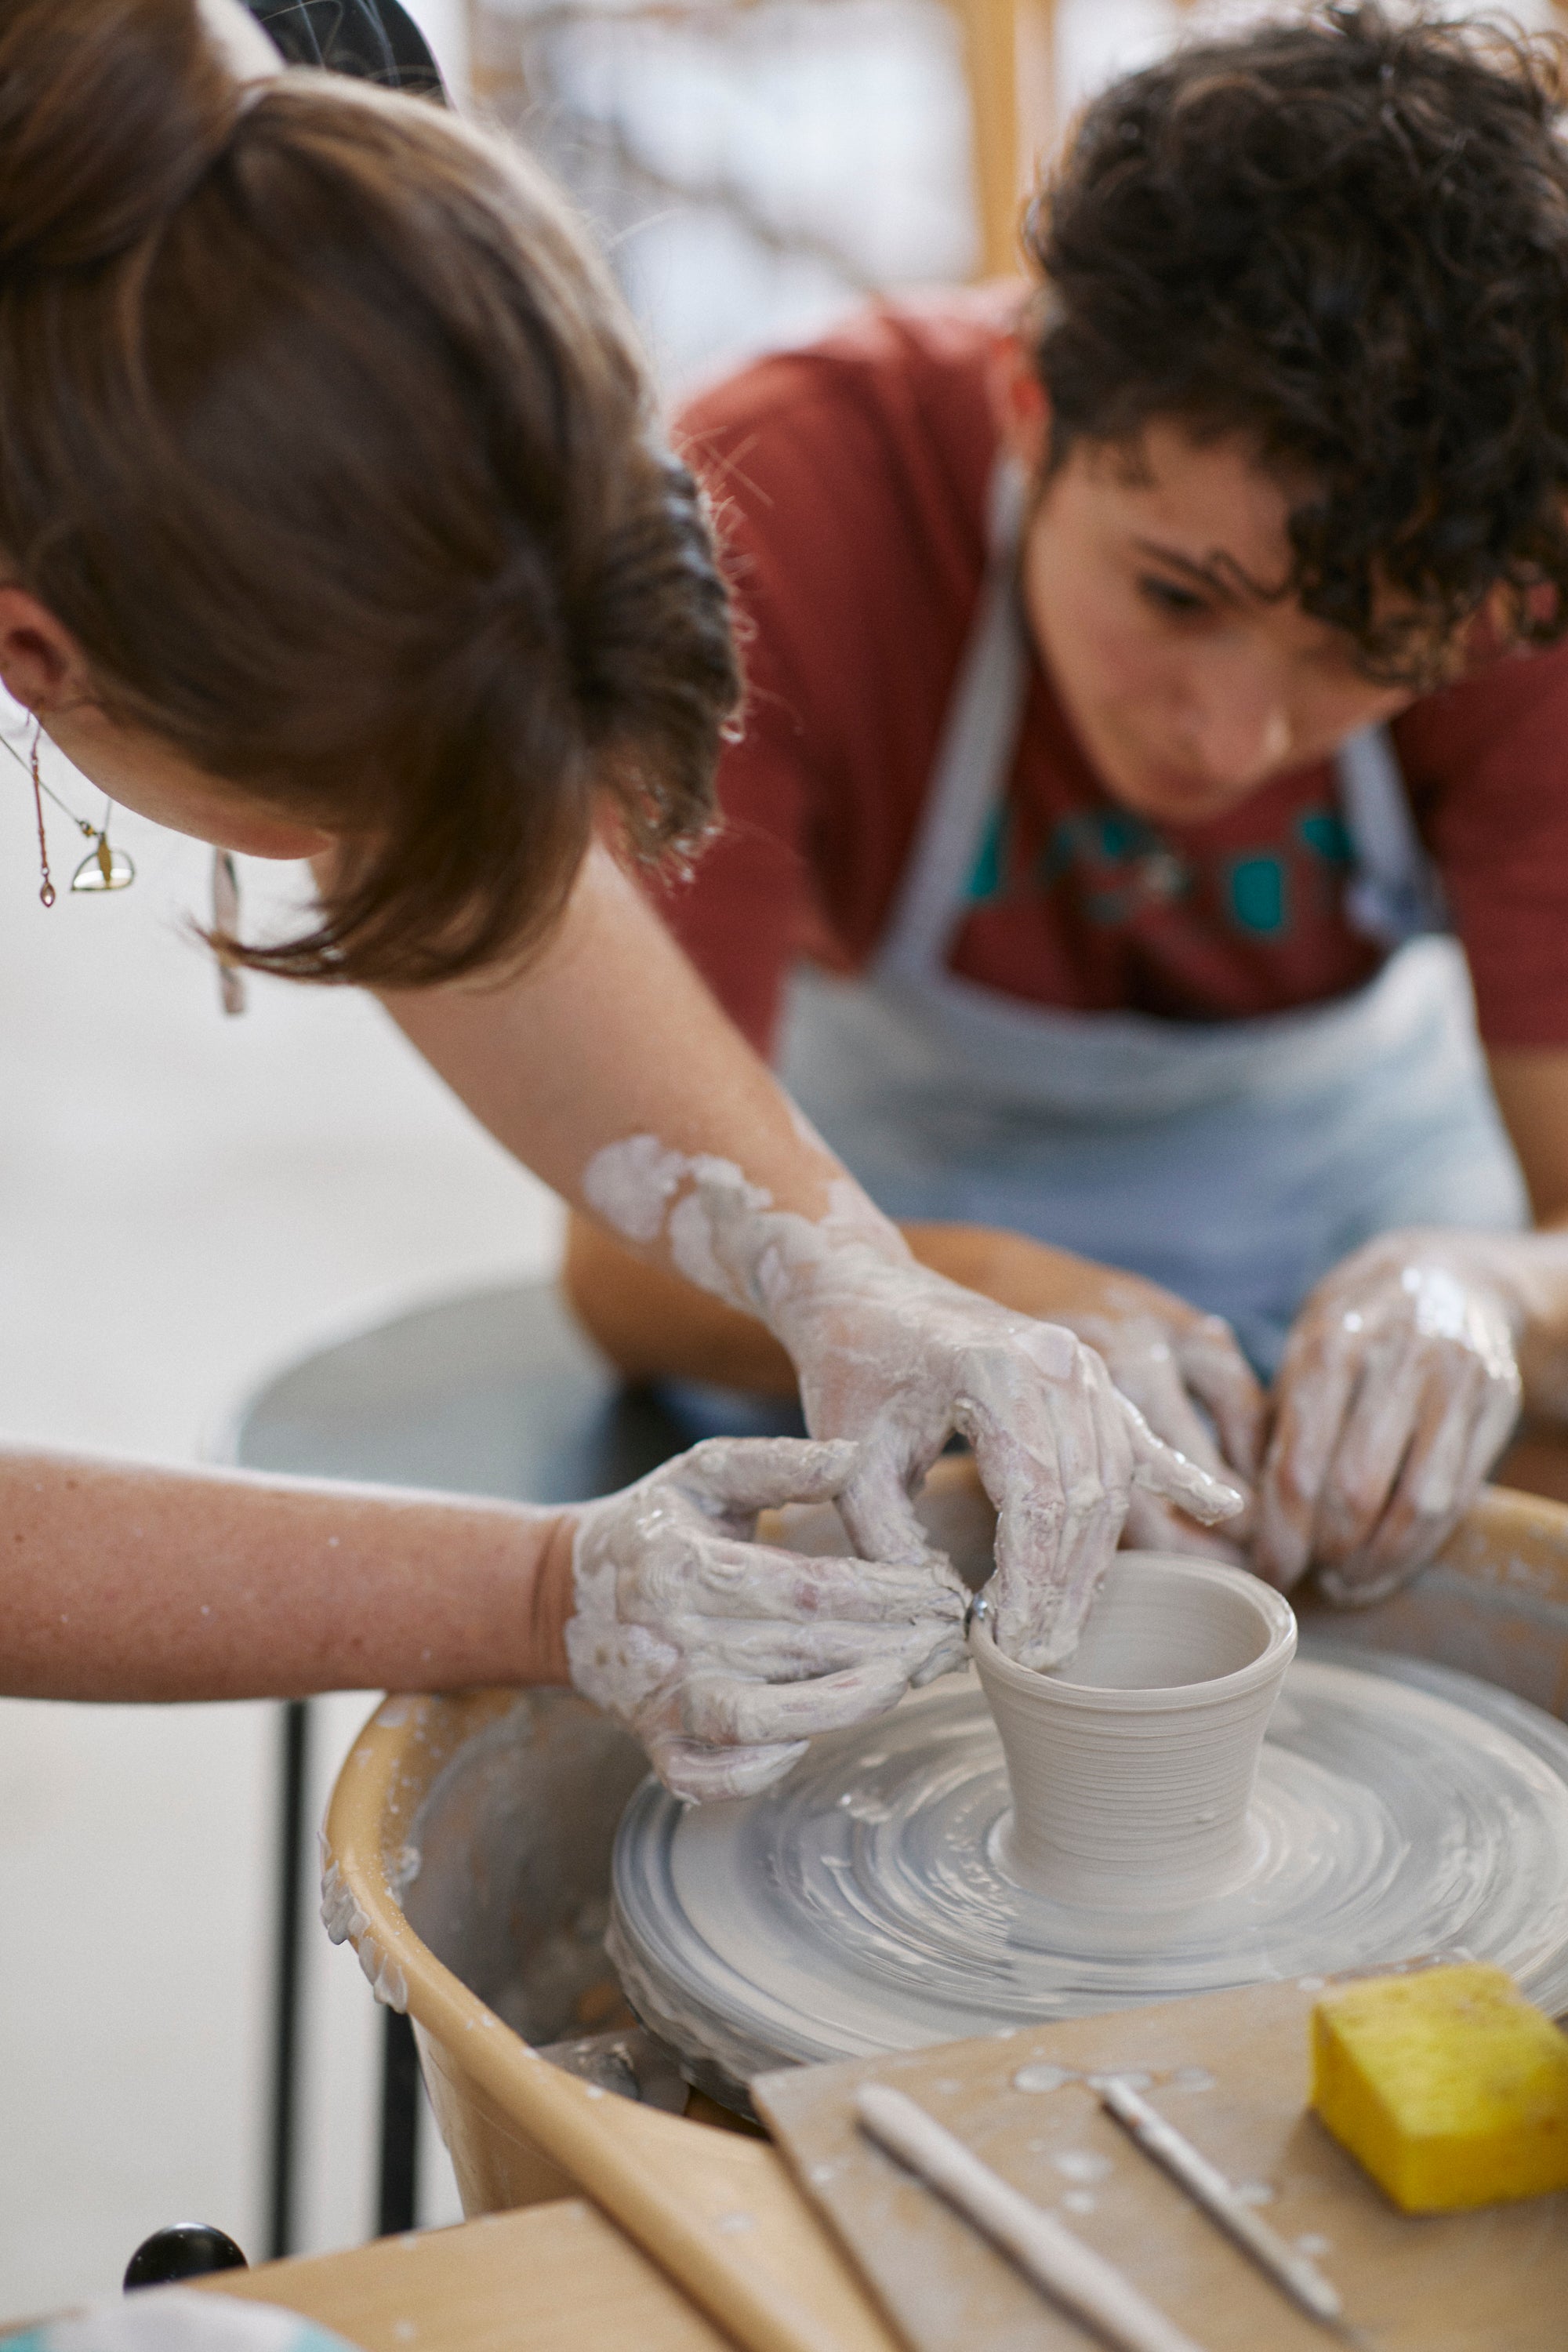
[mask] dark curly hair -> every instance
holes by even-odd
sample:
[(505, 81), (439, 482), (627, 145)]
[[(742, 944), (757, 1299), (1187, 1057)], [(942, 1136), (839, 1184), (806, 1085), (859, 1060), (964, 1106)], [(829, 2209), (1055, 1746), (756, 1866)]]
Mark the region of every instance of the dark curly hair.
[(1311, 486), (1290, 512), (1291, 591), (1307, 612), (1352, 636), (1368, 675), (1418, 685), (1440, 676), (1465, 624), (1496, 596), (1513, 643), (1548, 643), (1568, 629), (1568, 161), (1557, 127), (1564, 92), (1563, 44), (1474, 22), (1401, 21), (1373, 6), (1331, 7), (1227, 39), (1194, 44), (1115, 85), (1089, 108), (1058, 172), (1031, 205), (1026, 240), (1045, 280), (1027, 329), (1054, 415), (1053, 463), (1079, 440), (1131, 444), (1153, 419), (1177, 420), (1202, 441), (1240, 436), (1268, 470)]

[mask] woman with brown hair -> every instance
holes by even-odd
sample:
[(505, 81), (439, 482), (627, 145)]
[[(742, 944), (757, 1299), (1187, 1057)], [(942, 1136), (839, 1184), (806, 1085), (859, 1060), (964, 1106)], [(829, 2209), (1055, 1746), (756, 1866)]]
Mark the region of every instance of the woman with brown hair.
[[(48, 893), (39, 756), (50, 742), (112, 799), (231, 853), (314, 860), (320, 904), (299, 937), (259, 943), (227, 918), (210, 935), (224, 966), (372, 990), (480, 1120), (568, 1200), (768, 1325), (795, 1361), (815, 1442), (704, 1446), (624, 1496), (553, 1514), (11, 1454), (0, 1467), (0, 1658), (12, 1693), (155, 1698), (567, 1676), (639, 1732), (671, 1786), (696, 1796), (763, 1785), (818, 1731), (870, 1716), (962, 1655), (963, 1594), (913, 1518), (909, 1495), (954, 1428), (969, 1438), (1001, 1516), (996, 1617), (1008, 1647), (1040, 1662), (1068, 1650), (1136, 1485), (1218, 1517), (1236, 1497), (1152, 1436), (1086, 1347), (922, 1270), (712, 1004), (623, 869), (694, 845), (710, 823), (711, 767), (739, 693), (725, 604), (695, 484), (663, 446), (617, 299), (551, 190), (524, 163), (426, 105), (279, 66), (235, 1), (6, 0), (0, 30), (0, 680), (37, 719), (34, 777)], [(834, 1496), (864, 1560), (811, 1563), (747, 1541), (763, 1505)]]

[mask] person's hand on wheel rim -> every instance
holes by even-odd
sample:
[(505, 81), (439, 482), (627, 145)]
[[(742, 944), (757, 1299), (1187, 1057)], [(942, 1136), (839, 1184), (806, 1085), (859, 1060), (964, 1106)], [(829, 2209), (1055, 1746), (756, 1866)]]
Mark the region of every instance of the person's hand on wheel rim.
[(1263, 1471), (1254, 1560), (1258, 1570), (1285, 1591), (1314, 1565), (1324, 1591), (1337, 1601), (1364, 1603), (1384, 1597), (1433, 1556), (1461, 1517), (1510, 1435), (1519, 1411), (1518, 1309), (1460, 1234), (1413, 1233), (1385, 1235), (1344, 1261), (1312, 1292), (1296, 1320), (1275, 1389), (1273, 1426)]

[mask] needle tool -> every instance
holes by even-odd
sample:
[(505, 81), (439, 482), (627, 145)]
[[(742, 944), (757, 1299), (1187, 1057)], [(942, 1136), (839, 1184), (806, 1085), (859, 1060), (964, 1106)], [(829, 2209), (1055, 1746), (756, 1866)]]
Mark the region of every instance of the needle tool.
[(1306, 2256), (1286, 2242), (1245, 2200), (1224, 2174), (1136, 2091), (1121, 2079), (1110, 2075), (1094, 2084), (1102, 2106), (1127, 2131), (1143, 2152), (1163, 2168), (1229, 2236), (1310, 2317), (1343, 2333), (1343, 2304), (1337, 2290)]

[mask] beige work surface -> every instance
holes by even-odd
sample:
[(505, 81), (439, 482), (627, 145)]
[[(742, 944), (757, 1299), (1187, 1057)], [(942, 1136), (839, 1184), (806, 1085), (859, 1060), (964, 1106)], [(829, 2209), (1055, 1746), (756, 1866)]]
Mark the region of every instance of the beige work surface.
[(731, 2352), (726, 2340), (615, 2226), (581, 2200), (567, 2200), (442, 2230), (383, 2240), (353, 2252), (273, 2263), (247, 2273), (222, 2273), (201, 2283), (213, 2291), (281, 2305), (340, 2333), (366, 2352)]
[[(1321, 2265), (1339, 2287), (1364, 2352), (1562, 2352), (1568, 2340), (1568, 2193), (1460, 2216), (1401, 2216), (1307, 2111), (1309, 2016), (1320, 1980), (1309, 1979), (1132, 2010), (880, 2059), (773, 2073), (752, 2089), (805, 2189), (845, 2242), (907, 2342), (923, 2352), (1083, 2352), (1090, 2338), (1045, 2302), (963, 2221), (854, 2128), (849, 2097), (861, 2081), (888, 2081), (919, 2102), (1000, 2173), (1120, 2266), (1201, 2346), (1223, 2352), (1320, 2352), (1335, 2338), (1300, 2313), (1100, 2110), (1086, 2074), (1146, 2073), (1152, 2102), (1235, 2181), (1272, 2190), (1266, 2213), (1285, 2238), (1321, 2241)], [(1015, 2087), (1023, 2069), (1062, 2068), (1070, 2077), (1053, 2089)]]

